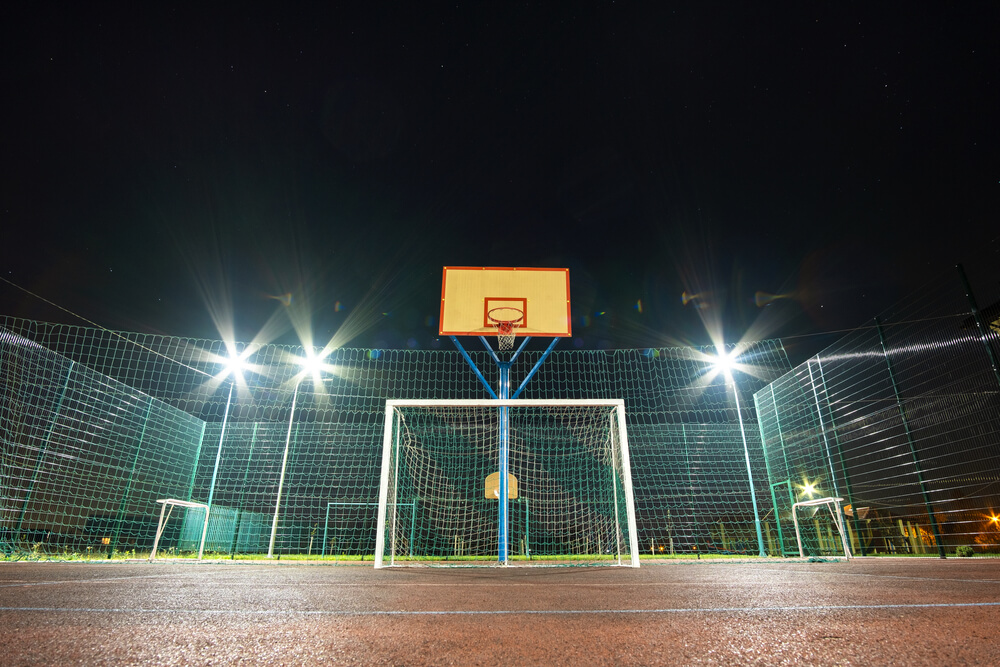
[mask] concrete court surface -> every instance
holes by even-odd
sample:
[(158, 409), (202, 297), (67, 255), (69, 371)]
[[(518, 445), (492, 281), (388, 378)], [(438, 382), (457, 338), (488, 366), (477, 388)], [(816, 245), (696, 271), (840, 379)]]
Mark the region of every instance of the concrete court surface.
[(212, 665), (235, 664), (296, 665), (337, 664), (360, 665), (1000, 665), (1000, 560), (858, 559), (852, 562), (646, 563), (638, 570), (619, 568), (402, 568), (377, 571), (367, 565), (205, 562), (51, 563), (23, 562), (0, 563), (0, 665)]

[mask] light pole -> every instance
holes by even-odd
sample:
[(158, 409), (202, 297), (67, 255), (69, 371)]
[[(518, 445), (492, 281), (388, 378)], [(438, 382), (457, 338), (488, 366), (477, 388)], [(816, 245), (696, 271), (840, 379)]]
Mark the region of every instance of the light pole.
[(320, 371), (322, 364), (322, 359), (317, 357), (310, 353), (306, 358), (298, 359), (297, 361), (304, 369), (296, 376), (287, 432), (280, 473), (267, 557), (274, 558), (274, 549), (284, 483), (290, 446), (290, 442), (298, 393), (301, 382), (307, 375), (311, 374), (316, 382), (322, 382)]
[(213, 501), (214, 493), (221, 456), (227, 423), (230, 409), (234, 386), (233, 381), (230, 384), (219, 440), (210, 486), (207, 503), (210, 509)]
[[(208, 496), (206, 513), (210, 515), (221, 457), (224, 439), (229, 416), (233, 391), (238, 377), (244, 366), (244, 356), (234, 356), (231, 352), (225, 367), (223, 378), (229, 378), (229, 388), (217, 450)], [(204, 545), (208, 529), (208, 522), (206, 517), (202, 538), (202, 545)]]
[(739, 397), (739, 391), (732, 372), (734, 364), (734, 358), (727, 354), (722, 346), (718, 346), (718, 356), (715, 361), (716, 369), (724, 373), (724, 380), (727, 386), (732, 385), (745, 457), (745, 461), (754, 517), (760, 557), (766, 557), (767, 553), (764, 548), (760, 518), (756, 498), (748, 445), (743, 422)]

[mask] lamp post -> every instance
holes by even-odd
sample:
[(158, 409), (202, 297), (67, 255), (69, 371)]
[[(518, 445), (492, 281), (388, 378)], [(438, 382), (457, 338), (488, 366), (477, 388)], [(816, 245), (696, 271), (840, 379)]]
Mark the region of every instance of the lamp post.
[[(235, 385), (244, 365), (244, 356), (235, 355), (231, 352), (226, 364), (224, 378), (229, 378), (229, 388), (217, 450), (207, 501), (207, 514), (210, 515), (212, 506), (225, 435)], [(202, 545), (204, 545), (208, 529), (207, 515), (202, 536)]]
[(210, 509), (212, 504), (219, 466), (220, 464), (224, 438), (230, 409), (232, 396), (235, 383), (231, 382), (230, 383), (226, 406), (224, 413), (217, 451), (210, 486), (207, 503)]
[(732, 370), (734, 363), (734, 359), (724, 351), (723, 346), (718, 346), (719, 354), (715, 361), (716, 368), (724, 373), (724, 380), (727, 386), (732, 385), (745, 457), (745, 460), (753, 510), (760, 557), (766, 557), (767, 553), (764, 548), (761, 525), (754, 485), (748, 445), (742, 418), (738, 387), (733, 376)]
[(284, 483), (290, 446), (290, 440), (293, 424), (298, 391), (302, 380), (310, 373), (313, 377), (315, 382), (321, 382), (320, 372), (321, 364), (321, 359), (310, 354), (305, 358), (296, 361), (304, 368), (296, 377), (291, 406), (285, 444), (283, 454), (270, 537), (267, 558), (274, 558), (274, 549)]

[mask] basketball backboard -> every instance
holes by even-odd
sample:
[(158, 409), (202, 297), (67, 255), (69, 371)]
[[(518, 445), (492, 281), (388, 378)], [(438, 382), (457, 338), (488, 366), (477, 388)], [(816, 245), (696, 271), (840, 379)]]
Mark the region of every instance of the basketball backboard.
[(464, 267), (444, 267), (443, 272), (439, 335), (488, 335), (497, 333), (496, 323), (491, 321), (491, 313), (508, 315), (520, 311), (521, 318), (513, 332), (517, 336), (548, 337), (571, 337), (571, 319), (569, 281), (569, 270), (564, 268)]
[[(499, 499), (500, 475), (499, 470), (487, 476), (484, 482), (484, 494), (486, 499), (493, 500)], [(508, 499), (518, 499), (518, 487), (517, 478), (512, 474), (508, 473)]]

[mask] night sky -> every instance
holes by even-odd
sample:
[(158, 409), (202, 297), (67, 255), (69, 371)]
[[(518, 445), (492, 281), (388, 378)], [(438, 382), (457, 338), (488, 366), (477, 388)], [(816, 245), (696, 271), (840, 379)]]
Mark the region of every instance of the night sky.
[[(297, 343), (292, 320), (311, 329), (319, 346), (332, 337), (351, 347), (452, 348), (436, 334), (443, 265), (570, 267), (575, 336), (562, 347), (625, 348), (711, 342), (703, 321), (722, 323), (726, 339), (781, 337), (803, 352), (833, 341), (829, 332), (855, 327), (913, 289), (927, 275), (997, 244), (1000, 179), (1000, 6), (995, 2), (929, 3), (688, 3), (383, 3), (257, 10), (250, 5), (173, 7), (141, 3), (108, 9), (89, 3), (10, 3), (0, 11), (3, 103), (0, 130), (0, 276), (106, 328), (201, 338), (251, 339), (264, 329), (274, 342)], [(0, 281), (0, 314), (84, 325), (80, 320)]]

